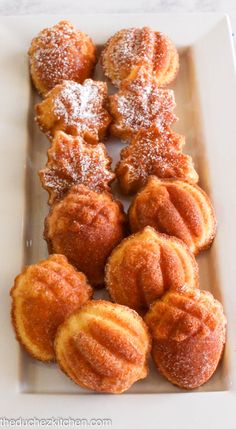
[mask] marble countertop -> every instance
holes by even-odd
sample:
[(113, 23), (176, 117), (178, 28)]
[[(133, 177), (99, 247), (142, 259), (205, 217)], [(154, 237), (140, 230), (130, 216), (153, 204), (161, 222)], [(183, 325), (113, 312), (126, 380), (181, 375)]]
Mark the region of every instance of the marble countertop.
[(215, 12), (227, 13), (230, 18), (233, 32), (236, 33), (236, 0), (87, 0), (84, 2), (77, 0), (0, 0), (0, 15), (13, 15), (36, 14), (55, 14), (92, 13), (176, 13)]

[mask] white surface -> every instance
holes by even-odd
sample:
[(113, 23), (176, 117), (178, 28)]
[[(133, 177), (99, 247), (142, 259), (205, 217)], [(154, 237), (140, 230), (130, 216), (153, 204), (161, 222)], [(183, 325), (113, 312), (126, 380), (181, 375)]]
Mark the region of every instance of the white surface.
[[(228, 346), (224, 361), (223, 371), (225, 378), (219, 392), (209, 392), (215, 390), (214, 381), (204, 387), (208, 392), (185, 392), (158, 394), (124, 394), (120, 396), (85, 394), (56, 394), (55, 385), (50, 395), (38, 393), (41, 379), (33, 387), (34, 394), (23, 393), (24, 383), (28, 383), (22, 368), (30, 368), (14, 339), (9, 318), (9, 287), (12, 283), (14, 275), (21, 269), (22, 259), (24, 212), (24, 178), (22, 166), (25, 162), (28, 141), (32, 135), (28, 128), (27, 119), (33, 116), (27, 111), (32, 108), (32, 96), (27, 73), (27, 63), (26, 50), (33, 35), (40, 29), (57, 21), (58, 17), (35, 17), (2, 19), (0, 27), (0, 56), (1, 77), (0, 86), (2, 101), (0, 105), (1, 131), (0, 162), (0, 181), (2, 201), (2, 221), (0, 225), (2, 276), (0, 326), (4, 326), (1, 337), (0, 354), (0, 415), (11, 416), (49, 416), (100, 417), (112, 418), (114, 428), (130, 428), (153, 427), (153, 423), (167, 429), (178, 428), (185, 429), (214, 427), (214, 429), (234, 429), (236, 421), (234, 410), (236, 398), (236, 363), (235, 359), (236, 341), (236, 301), (235, 291), (236, 265), (234, 259), (234, 245), (232, 233), (235, 227), (236, 203), (233, 186), (236, 182), (236, 172), (234, 167), (235, 147), (234, 143), (236, 132), (235, 110), (236, 82), (231, 40), (226, 18), (220, 15), (199, 15), (157, 16), (150, 15), (102, 16), (84, 16), (82, 29), (88, 32), (99, 43), (103, 43), (108, 36), (119, 28), (129, 26), (149, 25), (168, 33), (179, 47), (190, 46), (195, 72), (194, 78), (197, 91), (198, 104), (197, 108), (199, 125), (189, 135), (193, 141), (200, 139), (205, 143), (204, 157), (199, 162), (203, 184), (210, 190), (219, 220), (219, 229), (210, 260), (217, 264), (211, 268), (217, 272), (218, 284), (212, 284), (213, 289), (217, 295), (221, 295), (229, 321), (228, 332)], [(50, 369), (41, 364), (42, 371), (47, 375), (49, 385), (54, 383)], [(78, 25), (82, 17), (66, 16)], [(184, 129), (188, 121), (186, 117), (182, 125)], [(37, 369), (34, 373), (37, 377), (41, 370)], [(65, 383), (62, 375), (59, 383)], [(187, 107), (186, 111), (191, 110), (191, 106)]]
[(236, 33), (236, 0), (144, 0), (88, 0), (84, 1), (72, 0), (0, 0), (0, 15), (7, 15), (30, 14), (56, 14), (110, 13), (185, 13), (214, 12), (227, 13), (231, 21), (232, 30)]

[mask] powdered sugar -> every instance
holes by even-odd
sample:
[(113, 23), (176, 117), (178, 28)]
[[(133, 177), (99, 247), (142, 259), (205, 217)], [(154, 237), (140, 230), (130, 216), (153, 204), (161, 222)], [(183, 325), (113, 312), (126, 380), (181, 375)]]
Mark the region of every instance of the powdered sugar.
[(48, 162), (45, 169), (39, 173), (44, 187), (49, 193), (50, 197), (50, 203), (61, 198), (73, 184), (83, 184), (87, 186), (91, 189), (102, 190), (108, 190), (111, 182), (115, 177), (110, 168), (111, 160), (108, 156), (104, 145), (100, 144), (93, 146), (87, 144), (81, 139), (68, 136), (62, 132), (57, 134), (51, 147), (48, 152)]
[(105, 74), (111, 79), (114, 85), (119, 86), (123, 79), (127, 78), (131, 71), (136, 67), (144, 66), (154, 73), (159, 71), (162, 72), (168, 68), (170, 59), (169, 53), (173, 47), (167, 36), (159, 32), (155, 32), (151, 28), (146, 27), (142, 28), (130, 28), (119, 31), (109, 39), (102, 54), (102, 61)]
[[(41, 82), (40, 89), (44, 92), (63, 80), (70, 79), (80, 81), (81, 76), (84, 78), (88, 76), (95, 60), (94, 49), (92, 42), (87, 35), (76, 29), (72, 24), (67, 21), (62, 21), (53, 27), (42, 30), (37, 37), (33, 39), (29, 53), (30, 62), (32, 73), (32, 77)], [(87, 76), (84, 76), (84, 68), (88, 69)]]
[(136, 190), (145, 184), (149, 175), (155, 175), (161, 178), (179, 178), (195, 182), (198, 177), (193, 165), (191, 157), (180, 152), (183, 142), (183, 137), (173, 132), (168, 128), (158, 129), (155, 125), (147, 130), (140, 131), (130, 145), (121, 152), (121, 160), (117, 167), (117, 174), (122, 186), (127, 187), (126, 191), (132, 191)]
[(111, 103), (111, 110), (114, 120), (112, 129), (125, 134), (126, 132), (134, 135), (136, 133), (142, 128), (149, 128), (152, 124), (156, 124), (160, 129), (165, 125), (173, 123), (177, 118), (173, 112), (175, 105), (174, 93), (173, 90), (159, 88), (155, 82), (145, 70), (140, 70), (135, 78), (131, 80), (128, 79), (122, 83), (120, 91), (115, 95), (110, 97)]
[[(69, 134), (83, 136), (87, 141), (96, 142), (100, 136), (101, 138), (110, 122), (110, 116), (104, 106), (107, 98), (107, 87), (105, 82), (100, 82), (87, 79), (82, 85), (73, 81), (65, 81), (60, 85), (56, 86), (48, 95), (42, 103), (38, 105), (37, 112), (37, 121), (45, 133), (47, 130), (52, 137), (54, 134), (54, 126), (56, 130), (60, 129), (65, 131)], [(53, 124), (48, 130), (44, 125), (44, 113), (49, 107), (53, 119)]]

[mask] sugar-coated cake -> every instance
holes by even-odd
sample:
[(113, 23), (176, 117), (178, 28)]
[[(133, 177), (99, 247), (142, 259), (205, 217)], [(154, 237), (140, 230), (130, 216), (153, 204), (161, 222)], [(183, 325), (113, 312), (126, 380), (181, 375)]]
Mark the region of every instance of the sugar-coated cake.
[(147, 327), (142, 319), (135, 311), (123, 306), (117, 304), (113, 304), (107, 301), (98, 300), (96, 301), (90, 301), (80, 309), (81, 311), (76, 312), (61, 325), (58, 331), (55, 342), (55, 348), (57, 361), (61, 368), (73, 381), (81, 386), (98, 392), (117, 393), (121, 393), (130, 388), (133, 383), (146, 377), (148, 372), (147, 357), (150, 350), (150, 338)]
[(95, 144), (104, 137), (108, 126), (111, 122), (111, 118), (106, 108), (107, 98), (107, 86), (105, 82), (95, 81), (91, 79), (86, 79), (82, 85), (78, 83), (70, 80), (65, 80), (60, 84), (56, 85), (51, 91), (47, 93), (44, 100), (36, 105), (36, 120), (42, 132), (46, 134), (51, 140), (57, 131), (63, 131), (70, 135), (83, 137), (87, 142)]
[(71, 187), (75, 184), (83, 184), (94, 190), (103, 190), (110, 191), (110, 183), (114, 180), (115, 176), (111, 169), (111, 160), (104, 145), (101, 142), (96, 145), (91, 145), (87, 143), (79, 136), (74, 137), (66, 134), (62, 131), (58, 131), (53, 139), (52, 144), (48, 151), (48, 160), (45, 168), (39, 171), (39, 176), (43, 187), (48, 191), (50, 204), (62, 198)]
[(134, 198), (129, 209), (129, 220), (132, 232), (136, 232), (148, 225), (153, 227), (158, 231), (171, 235), (183, 240), (194, 254), (206, 249), (211, 245), (216, 233), (216, 219), (214, 210), (209, 198), (205, 192), (198, 186), (180, 180), (160, 179), (154, 176), (150, 176), (145, 186)]
[(106, 269), (106, 286), (111, 297), (116, 302), (128, 306), (141, 313), (147, 311), (151, 303), (162, 296), (168, 289), (177, 289), (186, 283), (193, 287), (198, 287), (198, 265), (193, 255), (182, 241), (164, 234), (158, 233), (151, 227), (145, 227), (143, 230), (124, 239), (113, 251), (107, 262)]
[(58, 254), (54, 254), (46, 259), (33, 265), (27, 267), (16, 277), (14, 285), (11, 290), (12, 304), (12, 321), (16, 334), (18, 340), (34, 358), (44, 361), (50, 361), (55, 359), (54, 346), (54, 340), (58, 326), (74, 311), (80, 307), (92, 297), (93, 290), (88, 283), (85, 275), (77, 270), (69, 264), (66, 257)]
[(126, 218), (121, 203), (113, 199), (112, 195), (107, 192), (100, 192), (94, 191), (83, 185), (74, 185), (62, 200), (52, 205), (51, 209), (45, 221), (45, 238), (50, 252), (64, 254), (75, 267), (86, 274), (90, 282), (94, 286), (101, 286), (104, 282), (104, 270), (107, 259), (113, 249), (124, 238), (126, 231)]
[(90, 77), (96, 62), (96, 49), (90, 37), (79, 30), (67, 20), (62, 20), (57, 24), (50, 28), (44, 29), (33, 39), (28, 53), (29, 57), (31, 77), (36, 88), (40, 94), (44, 95), (56, 85), (60, 83), (64, 80), (72, 80), (81, 83), (86, 79)]
[(150, 28), (144, 27), (142, 28), (132, 28), (120, 30), (111, 37), (107, 42), (101, 56), (102, 64), (105, 75), (110, 79), (114, 85), (119, 86), (123, 80), (127, 78), (132, 71), (137, 67), (143, 67), (149, 70), (153, 76), (158, 86), (165, 86), (174, 80), (179, 68), (179, 58), (177, 50), (173, 43), (168, 36), (160, 32), (154, 31)]
[(226, 337), (226, 319), (224, 315), (222, 305), (208, 292), (183, 286), (181, 290), (168, 292), (159, 300), (153, 303), (149, 311), (145, 316), (145, 320), (149, 328), (153, 338), (152, 355), (154, 361), (159, 371), (172, 383), (182, 388), (191, 389), (196, 388), (208, 381), (215, 371), (222, 355)]

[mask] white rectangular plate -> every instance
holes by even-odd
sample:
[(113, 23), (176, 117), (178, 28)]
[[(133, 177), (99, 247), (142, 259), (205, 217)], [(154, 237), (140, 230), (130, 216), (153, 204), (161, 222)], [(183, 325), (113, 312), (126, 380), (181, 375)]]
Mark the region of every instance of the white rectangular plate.
[[(0, 156), (1, 218), (1, 246), (2, 280), (0, 321), (2, 329), (0, 355), (0, 416), (13, 417), (48, 417), (53, 416), (85, 418), (112, 418), (114, 428), (153, 427), (154, 423), (166, 428), (179, 427), (204, 428), (210, 424), (216, 428), (235, 428), (234, 404), (236, 399), (236, 355), (236, 296), (235, 291), (236, 265), (234, 261), (234, 233), (236, 214), (236, 172), (234, 159), (236, 152), (234, 140), (236, 136), (235, 104), (236, 96), (236, 75), (230, 28), (227, 17), (218, 14), (190, 15), (97, 15), (65, 16), (91, 36), (99, 48), (116, 30), (127, 27), (149, 26), (166, 33), (173, 39), (180, 52), (180, 72), (173, 86), (177, 103), (176, 113), (180, 119), (176, 126), (177, 131), (185, 135), (187, 143), (185, 151), (193, 156), (196, 168), (200, 176), (200, 184), (212, 198), (218, 218), (218, 230), (217, 237), (211, 249), (198, 257), (200, 269), (200, 287), (210, 291), (223, 302), (228, 321), (228, 339), (223, 361), (213, 378), (199, 389), (192, 392), (183, 392), (166, 381), (152, 368), (147, 379), (135, 384), (130, 391), (120, 396), (96, 394), (81, 389), (64, 376), (55, 365), (47, 365), (34, 361), (21, 350), (15, 340), (10, 321), (10, 304), (9, 291), (15, 275), (21, 270), (23, 264), (33, 263), (47, 256), (46, 246), (42, 238), (44, 217), (48, 210), (46, 192), (42, 190), (37, 174), (38, 169), (45, 164), (48, 142), (34, 123), (34, 105), (39, 98), (31, 86), (28, 71), (27, 52), (31, 39), (43, 28), (54, 24), (62, 17), (50, 16), (4, 17), (0, 21), (0, 86), (1, 94), (0, 113), (1, 135)], [(107, 147), (115, 163), (119, 157), (119, 152), (123, 144), (117, 141), (108, 141)], [(97, 66), (95, 78), (104, 78)]]

